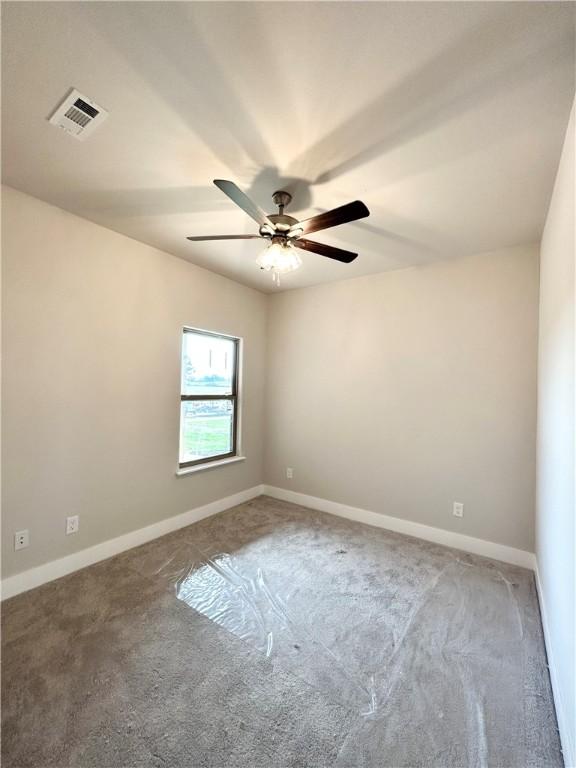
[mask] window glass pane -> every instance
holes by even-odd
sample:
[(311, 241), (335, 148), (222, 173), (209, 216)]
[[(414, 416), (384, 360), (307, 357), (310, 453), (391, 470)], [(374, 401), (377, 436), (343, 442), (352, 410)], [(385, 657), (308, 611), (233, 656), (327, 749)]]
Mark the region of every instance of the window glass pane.
[(183, 336), (182, 357), (182, 394), (189, 395), (209, 394), (214, 395), (226, 395), (232, 393), (232, 384), (234, 375), (235, 355), (235, 340), (193, 332), (185, 332)]
[(232, 452), (233, 447), (232, 430), (233, 432), (234, 402), (229, 400), (217, 401), (190, 401), (181, 403), (180, 463), (194, 461), (204, 458), (216, 456)]

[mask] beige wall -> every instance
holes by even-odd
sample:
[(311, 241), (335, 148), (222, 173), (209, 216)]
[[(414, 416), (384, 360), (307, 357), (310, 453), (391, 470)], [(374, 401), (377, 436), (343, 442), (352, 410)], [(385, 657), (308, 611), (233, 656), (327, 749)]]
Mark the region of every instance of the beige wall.
[(540, 319), (538, 399), (538, 443), (536, 533), (536, 551), (543, 604), (548, 632), (547, 639), (550, 664), (566, 765), (576, 766), (576, 705), (575, 698), (576, 672), (575, 661), (576, 645), (575, 484), (575, 413), (574, 408), (575, 386), (575, 193), (575, 126), (573, 109), (541, 245)]
[[(266, 296), (13, 190), (3, 188), (3, 572), (10, 575), (261, 483)], [(241, 336), (245, 338), (243, 435), (245, 462), (180, 478), (174, 477), (178, 459), (180, 335), (184, 324)], [(13, 552), (13, 531), (28, 527), (32, 543), (27, 551)], [(65, 516), (80, 513), (80, 532), (72, 537), (64, 534)]]
[[(265, 483), (533, 551), (537, 310), (538, 302), (538, 255), (536, 247), (525, 247), (388, 273), (277, 294), (270, 301), (266, 428)], [(464, 519), (452, 517), (453, 500), (465, 503)], [(294, 467), (294, 480), (286, 480), (285, 467)]]

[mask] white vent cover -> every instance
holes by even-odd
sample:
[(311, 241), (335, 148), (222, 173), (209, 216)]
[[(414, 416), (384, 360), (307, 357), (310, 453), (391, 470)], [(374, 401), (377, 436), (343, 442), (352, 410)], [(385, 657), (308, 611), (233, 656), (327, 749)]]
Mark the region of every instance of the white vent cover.
[(63, 129), (77, 139), (82, 141), (96, 129), (108, 116), (109, 113), (73, 88), (61, 104), (57, 108), (49, 119), (50, 123)]

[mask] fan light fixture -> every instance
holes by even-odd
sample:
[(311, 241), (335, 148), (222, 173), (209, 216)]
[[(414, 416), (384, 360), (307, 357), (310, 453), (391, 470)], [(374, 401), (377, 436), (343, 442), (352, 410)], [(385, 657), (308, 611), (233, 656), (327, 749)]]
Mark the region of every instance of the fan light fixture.
[(296, 270), (302, 265), (302, 261), (293, 248), (285, 238), (276, 236), (272, 238), (271, 243), (256, 261), (257, 265), (262, 269), (272, 272), (274, 282), (278, 285), (280, 284), (280, 275)]

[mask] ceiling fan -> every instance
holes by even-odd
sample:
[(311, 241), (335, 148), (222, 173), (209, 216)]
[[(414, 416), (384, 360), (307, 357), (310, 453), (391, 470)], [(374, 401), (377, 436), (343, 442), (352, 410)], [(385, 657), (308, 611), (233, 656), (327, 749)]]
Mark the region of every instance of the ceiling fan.
[(292, 201), (292, 196), (287, 191), (276, 191), (272, 196), (274, 203), (280, 211), (276, 214), (267, 214), (256, 204), (235, 184), (231, 181), (216, 179), (213, 183), (237, 205), (259, 224), (259, 234), (249, 235), (233, 235), (191, 236), (186, 239), (191, 241), (264, 239), (268, 241), (268, 249), (255, 261), (261, 268), (272, 272), (275, 282), (279, 283), (280, 275), (298, 268), (302, 262), (294, 248), (305, 250), (345, 263), (349, 263), (356, 259), (358, 254), (304, 238), (307, 234), (357, 220), (369, 216), (369, 211), (365, 204), (358, 200), (301, 221), (284, 213), (284, 208)]

